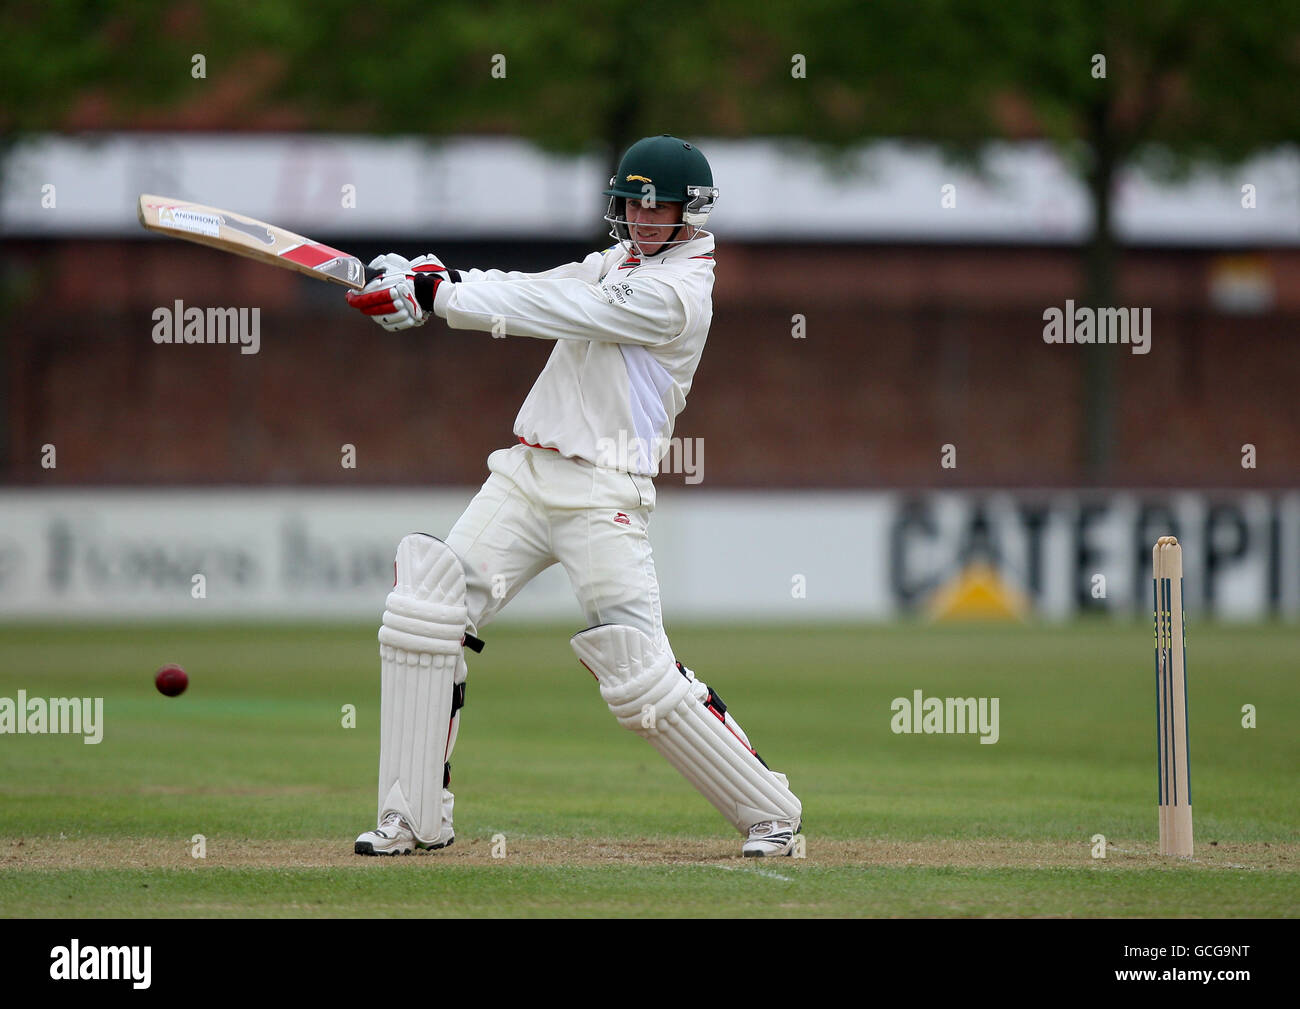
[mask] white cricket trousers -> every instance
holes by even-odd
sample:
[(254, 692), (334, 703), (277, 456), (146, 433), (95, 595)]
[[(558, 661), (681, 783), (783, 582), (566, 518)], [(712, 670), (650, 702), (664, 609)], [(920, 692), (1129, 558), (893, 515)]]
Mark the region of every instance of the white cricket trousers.
[(671, 655), (663, 627), (658, 585), (647, 529), (655, 501), (653, 478), (605, 468), (546, 449), (520, 444), (493, 452), (487, 460), (491, 474), (445, 540), (463, 562), (466, 576), (469, 629), (476, 636), (530, 580), (554, 563), (563, 564), (589, 627), (604, 622), (637, 626)]

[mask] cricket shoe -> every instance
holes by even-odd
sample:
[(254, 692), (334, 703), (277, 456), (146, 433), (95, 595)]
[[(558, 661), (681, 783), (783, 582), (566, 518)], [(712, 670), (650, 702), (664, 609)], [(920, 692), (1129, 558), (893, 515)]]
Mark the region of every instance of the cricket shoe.
[(378, 828), (363, 833), (357, 839), (354, 846), (354, 853), (362, 855), (409, 855), (414, 850), (438, 850), (454, 844), (454, 831), (452, 825), (452, 812), (454, 804), (454, 795), (445, 789), (443, 797), (443, 821), (437, 840), (428, 844), (415, 838), (406, 820), (397, 812), (388, 812)]
[(357, 839), (354, 846), (354, 853), (362, 855), (409, 855), (415, 847), (416, 842), (413, 834), (404, 818), (398, 812), (389, 812), (377, 828), (362, 833)]
[(742, 848), (743, 857), (792, 856), (795, 835), (801, 830), (801, 821), (797, 819), (786, 819), (760, 822), (750, 826), (748, 837)]

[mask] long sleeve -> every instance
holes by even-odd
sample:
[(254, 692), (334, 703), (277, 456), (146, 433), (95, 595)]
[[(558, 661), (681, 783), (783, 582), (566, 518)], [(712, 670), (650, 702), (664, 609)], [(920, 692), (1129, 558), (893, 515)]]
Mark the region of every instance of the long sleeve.
[(684, 331), (688, 322), (685, 305), (672, 286), (657, 277), (633, 275), (622, 279), (608, 278), (603, 282), (590, 282), (575, 278), (545, 279), (447, 285), (447, 296), (434, 309), (453, 328), (491, 331), (501, 321), (506, 334), (553, 340), (576, 340), (654, 346), (670, 342)]
[(594, 281), (599, 278), (601, 265), (605, 254), (601, 252), (592, 252), (581, 261), (568, 263), (539, 273), (528, 273), (517, 271), (466, 269), (459, 270), (462, 281), (471, 283), (484, 282), (560, 279), (576, 279)]

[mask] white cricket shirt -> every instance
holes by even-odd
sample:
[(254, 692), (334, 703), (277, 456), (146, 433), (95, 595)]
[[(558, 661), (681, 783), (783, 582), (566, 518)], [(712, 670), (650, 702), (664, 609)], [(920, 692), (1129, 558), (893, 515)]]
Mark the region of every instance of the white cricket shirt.
[(600, 466), (653, 477), (668, 450), (676, 417), (682, 410), (711, 325), (714, 270), (714, 236), (705, 232), (665, 253), (641, 260), (621, 243), (577, 262), (536, 274), (490, 270), (461, 270), (462, 283), (440, 285), (433, 308), (450, 326), (552, 340), (557, 343), (516, 418), (514, 434), (531, 444), (549, 447)]

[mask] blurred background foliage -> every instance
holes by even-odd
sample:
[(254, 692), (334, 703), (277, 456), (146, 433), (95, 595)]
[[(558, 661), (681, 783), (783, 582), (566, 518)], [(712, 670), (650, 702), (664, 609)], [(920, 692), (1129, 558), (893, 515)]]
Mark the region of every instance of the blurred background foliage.
[[(1175, 175), (1193, 162), (1228, 164), (1300, 138), (1300, 5), (1291, 0), (1052, 0), (916, 0), (867, 3), (817, 0), (795, 5), (666, 0), (645, 9), (607, 2), (571, 4), (405, 0), (376, 4), (291, 0), (145, 0), (105, 3), (88, 0), (7, 3), (0, 12), (0, 153), (24, 133), (119, 129), (336, 131), (439, 136), (474, 133), (522, 135), (553, 151), (591, 151), (611, 160), (634, 138), (663, 131), (694, 137), (778, 137), (812, 143), (828, 161), (875, 137), (910, 138), (940, 145), (952, 156), (978, 163), (982, 143), (993, 138), (1051, 141), (1090, 193), (1094, 227), (1082, 253), (1087, 304), (1113, 304), (1117, 263), (1112, 207), (1116, 175), (1136, 159)], [(1096, 347), (1079, 358), (1086, 373), (1084, 414), (1090, 474), (1104, 478), (1111, 435), (1113, 356)], [(191, 73), (196, 53), (205, 60), (206, 78)]]

